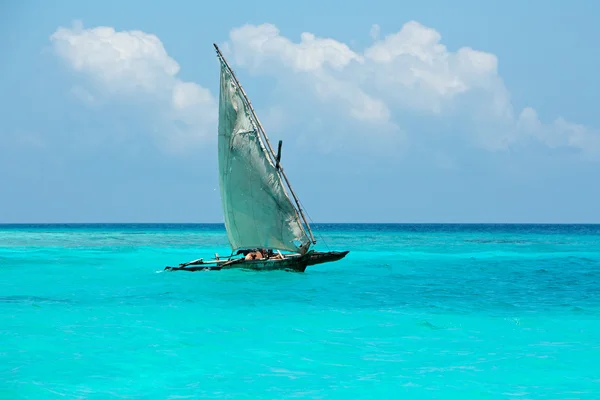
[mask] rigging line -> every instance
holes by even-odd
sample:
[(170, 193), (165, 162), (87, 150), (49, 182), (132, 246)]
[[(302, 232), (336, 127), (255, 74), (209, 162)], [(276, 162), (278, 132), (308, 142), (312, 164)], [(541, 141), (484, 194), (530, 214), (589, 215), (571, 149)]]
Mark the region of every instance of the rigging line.
[[(311, 218), (306, 209), (306, 208), (299, 199), (299, 202), (305, 213), (310, 221), (313, 225), (314, 227), (315, 223), (314, 220)], [(327, 242), (324, 237), (320, 232), (320, 231), (321, 230), (317, 231), (317, 234), (322, 240), (326, 247), (328, 251), (332, 251), (331, 250)]]

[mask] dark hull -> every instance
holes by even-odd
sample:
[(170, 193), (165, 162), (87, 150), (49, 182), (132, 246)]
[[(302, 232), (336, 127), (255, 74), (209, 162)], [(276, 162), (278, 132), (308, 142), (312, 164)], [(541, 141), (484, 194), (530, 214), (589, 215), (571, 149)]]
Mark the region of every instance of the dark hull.
[(244, 260), (244, 258), (226, 261), (216, 264), (198, 264), (191, 266), (169, 267), (164, 268), (168, 271), (201, 271), (212, 270), (231, 269), (235, 268), (262, 271), (283, 270), (298, 272), (304, 272), (308, 266), (324, 263), (337, 261), (345, 257), (349, 251), (341, 252), (310, 252), (301, 256), (288, 257), (284, 259)]

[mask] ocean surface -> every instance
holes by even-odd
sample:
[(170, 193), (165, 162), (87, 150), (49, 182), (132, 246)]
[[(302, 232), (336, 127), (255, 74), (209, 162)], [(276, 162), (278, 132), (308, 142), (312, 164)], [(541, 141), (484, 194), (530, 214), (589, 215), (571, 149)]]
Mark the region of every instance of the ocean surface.
[(148, 399), (222, 398), (241, 399), (393, 399), (600, 399), (600, 225), (466, 225), (316, 224), (320, 250), (351, 250), (344, 260), (310, 267), (305, 273), (243, 271), (163, 272), (164, 266), (230, 253), (223, 225), (131, 224), (125, 225), (93, 224), (89, 225), (0, 225), (0, 399)]

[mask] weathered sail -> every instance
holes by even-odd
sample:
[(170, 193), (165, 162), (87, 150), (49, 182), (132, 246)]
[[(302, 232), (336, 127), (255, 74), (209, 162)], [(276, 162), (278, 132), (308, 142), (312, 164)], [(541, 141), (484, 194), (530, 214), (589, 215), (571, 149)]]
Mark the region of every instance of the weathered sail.
[(220, 59), (221, 67), (219, 109), (218, 141), (220, 184), (221, 197), (227, 234), (233, 251), (240, 249), (265, 248), (293, 251), (300, 251), (299, 245), (306, 249), (310, 241), (301, 223), (298, 212), (291, 202), (284, 188), (282, 180), (270, 157), (256, 125), (237, 85), (226, 65)]

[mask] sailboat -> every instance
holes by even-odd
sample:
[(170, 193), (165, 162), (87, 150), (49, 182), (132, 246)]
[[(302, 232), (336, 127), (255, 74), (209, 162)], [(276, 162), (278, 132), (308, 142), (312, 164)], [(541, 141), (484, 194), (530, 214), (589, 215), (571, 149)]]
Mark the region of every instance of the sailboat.
[[(218, 162), (220, 191), (226, 231), (232, 252), (230, 256), (222, 259), (217, 256), (211, 260), (199, 259), (180, 264), (176, 267), (166, 266), (165, 270), (182, 271), (217, 270), (235, 268), (258, 270), (285, 270), (304, 272), (308, 266), (340, 260), (350, 251), (334, 251), (322, 252), (313, 250), (316, 241), (299, 200), (292, 188), (281, 164), (282, 140), (278, 144), (277, 154), (272, 147), (267, 135), (238, 79), (216, 44), (214, 44), (220, 64), (220, 86), (218, 132)], [(290, 199), (285, 184), (294, 201)]]

